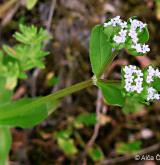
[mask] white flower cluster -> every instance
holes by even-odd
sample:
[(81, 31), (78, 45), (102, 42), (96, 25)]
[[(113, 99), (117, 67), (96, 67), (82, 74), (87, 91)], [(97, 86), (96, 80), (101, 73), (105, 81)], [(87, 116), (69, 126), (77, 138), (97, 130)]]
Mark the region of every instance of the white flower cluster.
[(113, 39), (116, 43), (121, 44), (119, 43), (124, 43), (126, 41), (127, 31), (128, 30), (121, 29), (119, 33), (117, 34), (119, 35), (115, 35)]
[(148, 45), (144, 44), (142, 44), (138, 43), (138, 38), (137, 29), (138, 31), (138, 28), (141, 33), (142, 29), (146, 27), (146, 26), (147, 25), (142, 22), (138, 20), (134, 19), (130, 19), (130, 25), (131, 23), (129, 30), (127, 24), (127, 22), (126, 21), (122, 21), (120, 18), (120, 16), (116, 16), (116, 17), (110, 20), (109, 22), (105, 23), (104, 22), (104, 27), (111, 26), (120, 26), (121, 29), (119, 33), (113, 37), (113, 40), (118, 44), (125, 43), (127, 36), (127, 34), (131, 38), (133, 43), (132, 48), (133, 48), (139, 53), (143, 53), (143, 54), (150, 51), (150, 49)]
[(139, 53), (143, 53), (144, 54), (150, 51), (149, 45), (144, 44), (142, 45), (138, 43), (135, 44), (131, 47), (133, 48)]
[(123, 68), (124, 74), (125, 88), (127, 92), (134, 92), (141, 93), (143, 89), (142, 85), (143, 83), (143, 75), (142, 71), (135, 66), (131, 65), (127, 66), (126, 66)]
[(158, 93), (153, 87), (149, 87), (147, 91), (148, 93), (147, 97), (147, 101), (158, 100), (160, 99), (160, 95)]
[[(143, 76), (143, 72), (135, 66), (131, 65), (127, 66), (126, 65), (123, 69), (124, 75), (124, 87), (127, 92), (134, 92), (141, 93), (143, 90), (143, 82), (144, 78)], [(146, 82), (149, 84), (155, 80), (152, 78), (156, 77), (160, 78), (160, 71), (157, 69), (155, 69), (151, 66), (149, 66), (147, 70), (147, 73)], [(146, 99), (147, 101), (160, 100), (160, 95), (157, 90), (150, 86), (147, 89), (147, 94)]]
[(139, 53), (144, 53), (142, 54), (149, 52), (150, 50), (149, 46), (147, 45), (138, 43), (138, 37), (137, 30), (138, 28), (141, 33), (142, 29), (146, 27), (146, 26), (147, 25), (142, 22), (138, 20), (134, 19), (130, 19), (130, 23), (131, 23), (130, 29), (128, 34), (131, 38), (133, 43), (132, 48), (133, 48)]
[(115, 26), (113, 27), (118, 26), (116, 25), (123, 27), (121, 28), (126, 28), (127, 26), (127, 22), (121, 20), (120, 17), (121, 16), (117, 16), (113, 18), (109, 21), (110, 22), (104, 23), (104, 27), (111, 26)]
[(156, 77), (160, 78), (160, 72), (157, 68), (156, 70), (151, 66), (149, 66), (147, 70), (147, 75), (146, 82), (149, 83), (153, 82), (154, 81), (153, 78)]
[(124, 43), (126, 41), (127, 31), (125, 28), (127, 28), (127, 22), (121, 20), (120, 17), (121, 16), (116, 16), (116, 17), (110, 20), (109, 22), (105, 23), (104, 22), (104, 27), (111, 26), (115, 26), (113, 27), (118, 26), (122, 27), (121, 28), (120, 32), (119, 32), (117, 36), (116, 34), (113, 38), (114, 41), (119, 44), (122, 43)]

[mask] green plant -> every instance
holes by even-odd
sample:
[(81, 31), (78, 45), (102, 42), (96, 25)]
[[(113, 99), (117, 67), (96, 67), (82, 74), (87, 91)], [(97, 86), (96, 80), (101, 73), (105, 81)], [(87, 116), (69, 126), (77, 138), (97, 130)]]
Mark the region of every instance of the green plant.
[[(60, 149), (67, 155), (69, 156), (75, 154), (79, 152), (79, 150), (75, 143), (75, 139), (80, 142), (80, 147), (84, 149), (85, 151), (86, 147), (86, 144), (81, 135), (78, 131), (81, 129), (83, 129), (85, 127), (90, 127), (95, 125), (97, 121), (96, 114), (94, 113), (81, 113), (81, 114), (76, 117), (77, 118), (72, 118), (70, 122), (67, 124), (67, 128), (65, 130), (61, 130), (57, 132), (56, 133), (54, 136), (56, 139)], [(99, 146), (96, 145), (96, 146), (91, 147), (87, 152), (87, 153), (91, 159), (95, 161), (100, 160), (103, 158), (103, 153)]]
[[(0, 92), (1, 112), (0, 126), (1, 124), (0, 133), (1, 144), (0, 151), (0, 164), (4, 165), (4, 164), (8, 163), (6, 161), (10, 148), (11, 143), (10, 126), (30, 127), (37, 124), (45, 118), (53, 109), (57, 107), (58, 101), (55, 100), (51, 102), (39, 104), (29, 108), (27, 105), (32, 103), (35, 99), (24, 98), (16, 102), (12, 101), (12, 94), (17, 84), (19, 78), (23, 79), (27, 78), (27, 70), (32, 69), (36, 67), (40, 68), (44, 68), (43, 59), (49, 53), (43, 50), (43, 42), (49, 38), (47, 33), (45, 30), (41, 29), (38, 30), (35, 26), (30, 26), (19, 25), (20, 32), (15, 32), (14, 37), (19, 43), (12, 47), (3, 44), (2, 51), (0, 51)], [(23, 105), (23, 111), (17, 107)]]
[[(88, 87), (95, 85), (102, 91), (105, 102), (109, 105), (119, 106), (122, 107), (125, 113), (130, 113), (136, 111), (144, 103), (149, 105), (149, 102), (159, 98), (158, 89), (159, 91), (159, 70), (154, 70), (152, 67), (152, 74), (151, 76), (146, 68), (143, 72), (135, 66), (128, 66), (122, 67), (122, 81), (106, 80), (101, 79), (101, 76), (110, 65), (121, 49), (125, 49), (129, 53), (134, 56), (141, 56), (150, 51), (149, 47), (145, 43), (149, 38), (149, 33), (147, 27), (147, 25), (137, 20), (135, 16), (131, 18), (126, 22), (121, 20), (119, 15), (103, 24), (94, 27), (91, 33), (89, 54), (93, 73), (93, 77), (88, 80), (79, 83), (58, 91), (50, 95), (32, 99), (33, 98), (25, 98), (15, 101), (11, 99), (14, 88), (16, 87), (18, 78), (22, 79), (27, 77), (26, 71), (35, 67), (44, 68), (43, 59), (48, 53), (43, 50), (43, 43), (48, 37), (47, 33), (42, 29), (38, 29), (33, 26), (27, 27), (29, 26), (20, 25), (20, 32), (15, 33), (14, 38), (20, 43), (12, 47), (5, 45), (3, 47), (3, 51), (0, 52), (0, 86), (1, 94), (0, 103), (1, 101), (0, 110), (0, 122), (1, 128), (0, 133), (4, 136), (0, 136), (1, 143), (4, 140), (3, 147), (0, 147), (0, 162), (1, 160), (3, 165), (6, 162), (11, 142), (9, 129), (12, 127), (20, 127), (24, 128), (31, 127), (41, 122), (50, 115), (59, 104), (61, 98)], [(74, 129), (75, 126), (85, 125), (89, 126), (94, 124), (98, 120), (94, 114), (83, 114), (77, 118), (72, 126), (63, 131), (57, 132), (56, 137), (60, 148), (67, 154), (76, 154), (78, 151), (71, 136), (75, 133), (76, 137), (81, 139), (81, 145), (84, 146), (84, 142)], [(91, 158), (95, 161), (103, 159), (103, 153), (97, 145), (87, 151)], [(136, 105), (134, 109), (130, 110), (128, 100), (132, 99), (132, 103)], [(147, 89), (149, 89), (150, 93), (146, 93)], [(70, 150), (66, 150), (66, 148), (70, 148)]]
[(142, 142), (137, 140), (138, 141), (128, 142), (129, 143), (122, 142), (118, 142), (116, 145), (116, 152), (119, 154), (133, 154), (137, 152), (141, 149)]
[(35, 8), (33, 7), (37, 4), (38, 0), (26, 0), (26, 6), (28, 10), (31, 10), (33, 8)]

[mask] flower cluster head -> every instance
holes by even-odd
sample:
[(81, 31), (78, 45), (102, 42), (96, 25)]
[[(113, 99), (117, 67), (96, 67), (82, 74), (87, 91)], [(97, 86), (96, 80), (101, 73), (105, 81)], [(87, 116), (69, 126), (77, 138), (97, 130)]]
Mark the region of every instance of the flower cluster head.
[[(120, 19), (120, 16), (116, 16), (116, 17), (110, 20), (109, 22), (105, 23), (104, 22), (104, 27), (106, 28), (110, 26), (113, 26), (113, 28), (116, 28), (117, 26), (118, 30), (116, 29), (114, 32), (113, 38), (112, 39), (114, 43), (118, 45), (123, 44), (125, 44), (128, 49), (128, 44), (130, 48), (131, 49), (137, 52), (137, 53), (144, 54), (150, 51), (150, 50), (149, 46), (145, 44), (140, 42), (139, 37), (140, 33), (142, 33), (144, 29), (145, 31), (148, 25), (136, 19), (132, 18), (130, 18), (128, 22), (124, 21)], [(130, 40), (131, 40), (131, 42), (127, 42)], [(148, 35), (147, 33), (146, 35)]]
[(128, 30), (121, 29), (119, 33), (117, 34), (119, 35), (115, 35), (113, 39), (117, 44), (124, 43), (126, 41), (127, 31)]
[(134, 92), (141, 93), (143, 89), (142, 84), (143, 86), (143, 75), (142, 71), (135, 66), (131, 65), (127, 66), (126, 65), (123, 69), (124, 73), (124, 78), (125, 90), (128, 92)]
[(115, 26), (113, 27), (117, 26), (117, 25), (122, 27), (123, 28), (127, 27), (127, 22), (121, 20), (120, 17), (121, 16), (117, 16), (113, 18), (109, 21), (110, 22), (104, 23), (104, 27), (111, 26)]
[(143, 71), (138, 68), (138, 67), (131, 65), (123, 67), (122, 72), (124, 84), (124, 88), (126, 92), (132, 94), (132, 95), (137, 94), (145, 100), (147, 101), (160, 100), (160, 95), (157, 90), (153, 87), (153, 82), (156, 80), (153, 78), (160, 78), (160, 73), (159, 69), (155, 69), (151, 66), (150, 66), (145, 70)]
[(138, 31), (141, 32), (142, 32), (142, 31), (147, 25), (140, 21), (135, 19), (131, 19), (130, 17), (129, 21), (131, 25), (130, 26), (129, 32), (128, 34), (131, 38), (133, 43), (132, 48), (134, 48), (138, 53), (142, 53), (144, 54), (150, 51), (150, 49), (148, 45), (144, 44), (141, 44), (137, 41), (139, 41), (138, 36)]

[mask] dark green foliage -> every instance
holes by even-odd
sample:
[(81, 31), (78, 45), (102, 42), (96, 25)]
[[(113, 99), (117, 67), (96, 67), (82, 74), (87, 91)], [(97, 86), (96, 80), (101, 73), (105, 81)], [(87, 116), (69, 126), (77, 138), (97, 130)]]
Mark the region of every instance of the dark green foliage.
[(112, 49), (111, 45), (109, 41), (107, 41), (107, 36), (104, 34), (103, 27), (102, 25), (98, 25), (94, 27), (91, 33), (90, 42), (90, 59), (93, 73), (98, 77), (102, 74), (105, 68), (111, 57)]

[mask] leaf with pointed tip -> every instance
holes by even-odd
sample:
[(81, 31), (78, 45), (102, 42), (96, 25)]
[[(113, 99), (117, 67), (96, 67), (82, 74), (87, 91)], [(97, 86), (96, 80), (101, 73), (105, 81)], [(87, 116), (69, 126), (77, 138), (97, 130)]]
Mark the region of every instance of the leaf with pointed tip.
[(33, 99), (29, 99), (25, 98), (15, 102), (9, 103), (6, 105), (0, 107), (0, 125), (14, 126), (23, 127), (21, 128), (31, 127), (41, 122), (46, 118), (48, 117), (48, 116), (51, 112), (53, 110), (59, 105), (57, 100), (47, 101), (44, 103), (38, 103), (37, 105), (37, 101), (42, 98)]
[(149, 39), (149, 32), (147, 27), (146, 27), (144, 28), (143, 28), (142, 32), (140, 32), (138, 36), (140, 44), (141, 43), (146, 43)]
[(98, 77), (101, 75), (105, 68), (111, 57), (112, 49), (112, 47), (110, 43), (107, 39), (107, 36), (105, 34), (103, 30), (103, 26), (102, 25), (98, 25), (94, 27), (91, 33), (90, 44), (90, 59), (93, 73)]
[(105, 102), (110, 105), (123, 106), (125, 101), (125, 99), (122, 94), (121, 89), (121, 85), (117, 84), (109, 83), (105, 83), (101, 81), (98, 81), (98, 85), (97, 83), (98, 86), (101, 90), (102, 91)]

